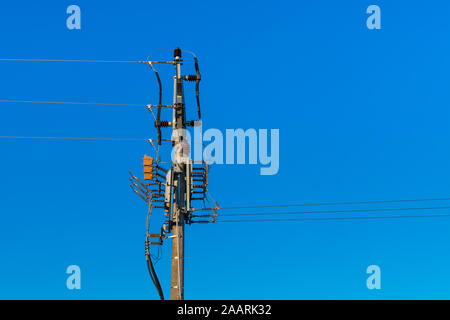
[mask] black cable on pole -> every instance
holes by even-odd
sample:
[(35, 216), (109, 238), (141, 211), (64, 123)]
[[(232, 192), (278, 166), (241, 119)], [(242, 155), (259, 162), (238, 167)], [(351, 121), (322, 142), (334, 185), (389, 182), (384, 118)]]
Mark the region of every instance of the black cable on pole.
[(152, 63), (149, 63), (150, 68), (154, 71), (159, 87), (159, 100), (156, 120), (154, 124), (157, 130), (158, 144), (161, 145), (161, 135), (162, 137), (161, 128), (161, 119), (160, 121), (161, 116), (162, 98), (162, 85), (160, 77), (158, 71), (153, 67)]
[(145, 251), (147, 268), (152, 281), (154, 285), (157, 290), (161, 300), (164, 300), (164, 295), (158, 278), (155, 270), (153, 264), (150, 252), (150, 246), (149, 235), (150, 225), (152, 210), (152, 205), (149, 205), (146, 224), (147, 234), (145, 242)]
[(158, 278), (152, 262), (151, 259), (149, 252), (147, 251), (146, 255), (147, 265), (148, 270), (153, 283), (154, 283), (155, 287), (157, 290), (161, 300), (164, 300), (164, 295)]

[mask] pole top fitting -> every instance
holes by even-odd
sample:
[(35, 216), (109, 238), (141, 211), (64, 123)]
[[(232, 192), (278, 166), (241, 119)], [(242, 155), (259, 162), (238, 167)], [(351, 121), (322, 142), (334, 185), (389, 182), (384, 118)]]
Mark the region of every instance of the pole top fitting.
[(174, 49), (174, 58), (178, 58), (177, 57), (181, 58), (182, 54), (181, 51), (182, 50), (178, 47)]

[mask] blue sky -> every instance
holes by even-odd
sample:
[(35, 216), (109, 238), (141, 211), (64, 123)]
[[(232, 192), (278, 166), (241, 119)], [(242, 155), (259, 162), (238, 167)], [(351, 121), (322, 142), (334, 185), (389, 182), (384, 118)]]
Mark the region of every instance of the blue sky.
[[(28, 1), (3, 3), (0, 9), (1, 58), (144, 60), (154, 49), (180, 47), (197, 53), (203, 78), (201, 89), (204, 128), (280, 128), (280, 170), (276, 176), (261, 176), (255, 165), (215, 165), (210, 174), (210, 191), (221, 206), (447, 197), (450, 192), (449, 104), (450, 56), (448, 1), (224, 1), (129, 1), (117, 3), (109, 1)], [(128, 170), (140, 173), (142, 155), (152, 153), (146, 142), (27, 141), (1, 140), (0, 167), (0, 299), (158, 299), (145, 267), (144, 246), (146, 206), (128, 187)], [(339, 299), (450, 298), (449, 218), (376, 221), (297, 222), (197, 225), (186, 227), (186, 299)], [(145, 65), (116, 64), (18, 63), (0, 62), (0, 99), (134, 103), (157, 103), (155, 75)], [(156, 137), (152, 119), (145, 109), (101, 108), (86, 106), (2, 104), (0, 108), (0, 135), (33, 136), (149, 138)], [(82, 291), (66, 289), (66, 267), (74, 263), (82, 267)], [(167, 242), (163, 258), (156, 267), (167, 296), (169, 287), (170, 249)], [(66, 8), (72, 4), (81, 6), (82, 30), (66, 29)], [(368, 30), (366, 8), (373, 3), (381, 6), (382, 30)], [(366, 289), (366, 267), (375, 264), (381, 266), (381, 290)], [(156, 59), (171, 57), (170, 53), (157, 52)], [(161, 77), (168, 79), (171, 70), (162, 68)], [(190, 104), (188, 117), (194, 117), (195, 106)], [(193, 94), (192, 86), (186, 87), (187, 94)]]

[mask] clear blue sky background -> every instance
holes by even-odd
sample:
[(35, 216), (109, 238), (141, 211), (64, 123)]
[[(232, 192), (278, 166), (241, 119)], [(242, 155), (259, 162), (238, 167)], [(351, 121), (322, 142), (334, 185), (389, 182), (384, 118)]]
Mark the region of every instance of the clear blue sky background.
[[(259, 166), (216, 165), (210, 175), (210, 191), (222, 206), (438, 197), (450, 195), (450, 132), (449, 128), (450, 32), (449, 1), (194, 1), (35, 1), (3, 2), (0, 8), (0, 58), (27, 58), (144, 60), (153, 49), (179, 47), (197, 52), (203, 76), (201, 92), (205, 128), (280, 128), (280, 172), (274, 176), (259, 176)], [(144, 254), (146, 205), (128, 188), (128, 169), (140, 173), (142, 155), (152, 151), (145, 142), (1, 141), (0, 146), (0, 299), (157, 299), (157, 295), (146, 271)], [(450, 218), (411, 220), (194, 225), (186, 229), (186, 299), (347, 299), (450, 298), (450, 269), (449, 236)], [(1, 62), (0, 67), (0, 99), (88, 101), (144, 104), (157, 102), (155, 77), (146, 65), (110, 64), (16, 63)], [(0, 109), (0, 135), (147, 138), (156, 136), (151, 117), (145, 109), (103, 108), (83, 106), (1, 104)], [(72, 3), (82, 7), (82, 30), (72, 32), (66, 28), (66, 7)], [(67, 291), (65, 268), (74, 263), (82, 269), (82, 291)], [(366, 8), (375, 3), (382, 9), (382, 30), (372, 32), (366, 28)], [(365, 269), (372, 264), (381, 266), (381, 290), (367, 290)], [(164, 246), (164, 257), (156, 267), (168, 296), (170, 247)], [(160, 74), (168, 80), (170, 68)]]

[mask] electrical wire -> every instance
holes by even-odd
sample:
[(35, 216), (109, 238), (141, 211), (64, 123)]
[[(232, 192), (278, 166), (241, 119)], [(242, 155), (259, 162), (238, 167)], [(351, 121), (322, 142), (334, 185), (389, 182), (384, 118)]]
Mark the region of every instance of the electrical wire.
[(42, 137), (22, 136), (0, 136), (0, 139), (24, 139), (45, 140), (81, 140), (102, 141), (142, 141), (157, 140), (155, 139), (147, 139), (119, 138), (105, 138), (93, 137), (95, 138), (87, 137)]
[(14, 58), (8, 59), (10, 58), (2, 58), (0, 61), (21, 62), (68, 62), (95, 63), (142, 63), (142, 61), (136, 61), (116, 60), (93, 60), (71, 59), (30, 59)]
[(159, 279), (157, 278), (155, 270), (151, 259), (150, 255), (147, 255), (147, 267), (151, 278), (157, 290), (161, 300), (164, 300), (164, 297), (161, 285), (160, 284)]
[[(159, 99), (157, 115), (155, 119), (155, 126), (157, 130), (158, 144), (159, 146), (161, 143), (161, 135), (162, 137), (161, 129), (161, 125), (160, 118), (161, 114), (162, 96), (162, 84), (159, 75), (158, 71), (154, 68), (151, 62), (149, 63), (148, 63), (150, 67), (154, 72), (155, 76), (156, 76), (159, 88)], [(152, 113), (154, 115), (150, 107), (149, 109)]]
[(148, 63), (159, 64), (173, 64), (173, 61), (152, 61), (146, 60), (142, 61), (136, 60), (103, 60), (81, 59), (37, 59), (33, 58), (29, 59), (25, 58), (0, 58), (0, 62), (54, 62), (77, 63), (126, 63), (128, 64), (133, 63), (144, 64)]
[(422, 198), (418, 199), (413, 199), (391, 200), (386, 200), (364, 201), (338, 202), (320, 203), (312, 203), (290, 204), (264, 205), (246, 206), (220, 207), (221, 210), (241, 209), (264, 208), (290, 207), (315, 206), (322, 206), (345, 205), (370, 204), (396, 203), (407, 202), (416, 202), (439, 201), (449, 201), (450, 198)]
[(164, 296), (160, 283), (153, 265), (152, 259), (149, 246), (150, 246), (149, 240), (149, 235), (150, 225), (152, 210), (152, 206), (150, 203), (148, 210), (146, 223), (146, 227), (147, 231), (145, 245), (145, 250), (147, 266), (148, 271), (152, 281), (154, 285), (157, 290), (161, 300), (164, 300)]
[(180, 51), (187, 53), (191, 55), (195, 58), (197, 58), (197, 56), (194, 52), (187, 50), (184, 49)]
[(163, 253), (163, 248), (162, 246), (158, 246), (158, 248), (157, 255), (152, 254), (151, 256), (154, 260), (154, 265), (156, 266), (158, 262), (162, 259), (163, 259), (164, 253), (163, 255), (164, 251)]
[[(59, 140), (61, 141), (68, 140), (77, 141), (75, 140), (86, 141), (118, 141), (129, 142), (146, 141), (150, 142), (157, 141), (157, 139), (132, 138), (113, 138), (91, 137), (46, 137), (26, 136), (0, 136), (0, 139), (8, 139), (15, 140), (13, 139), (22, 140), (30, 139), (33, 140)], [(170, 144), (172, 140), (166, 139), (161, 140)]]
[(240, 213), (224, 214), (220, 214), (219, 217), (232, 216), (248, 216), (271, 215), (281, 215), (312, 214), (321, 214), (344, 213), (354, 213), (375, 212), (398, 211), (423, 210), (439, 210), (450, 209), (450, 206), (443, 206), (439, 207), (421, 207), (399, 208), (386, 208), (364, 209), (342, 210), (335, 210), (313, 211), (309, 211), (287, 212), (271, 212), (249, 213)]
[(356, 217), (343, 217), (335, 218), (331, 217), (321, 218), (301, 218), (295, 219), (297, 218), (289, 219), (268, 219), (246, 220), (217, 220), (216, 223), (225, 223), (258, 222), (283, 222), (306, 221), (328, 221), (351, 220), (371, 220), (392, 219), (396, 219), (427, 218), (431, 218), (450, 217), (450, 214), (443, 214), (439, 215), (419, 215), (411, 216), (413, 215), (407, 216), (374, 216), (366, 217), (368, 216)]
[(20, 103), (41, 104), (56, 104), (77, 105), (86, 105), (107, 106), (119, 106), (140, 107), (146, 107), (146, 105), (138, 104), (123, 104), (107, 103), (85, 102), (79, 102), (57, 101), (44, 101), (22, 100), (0, 100), (0, 103)]
[(172, 108), (172, 106), (168, 106), (164, 105), (160, 106), (158, 105), (144, 104), (130, 104), (110, 103), (88, 102), (82, 102), (60, 101), (45, 101), (25, 100), (0, 100), (0, 103), (16, 103), (39, 104), (51, 104), (74, 105), (81, 105), (104, 106), (109, 106), (132, 107), (140, 107), (155, 108), (159, 107)]

